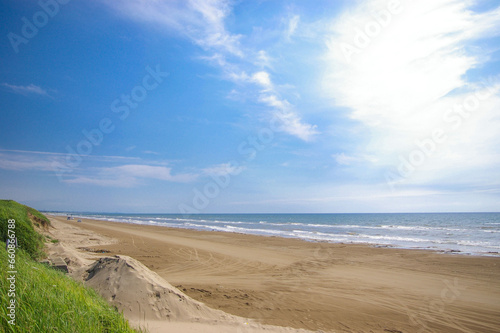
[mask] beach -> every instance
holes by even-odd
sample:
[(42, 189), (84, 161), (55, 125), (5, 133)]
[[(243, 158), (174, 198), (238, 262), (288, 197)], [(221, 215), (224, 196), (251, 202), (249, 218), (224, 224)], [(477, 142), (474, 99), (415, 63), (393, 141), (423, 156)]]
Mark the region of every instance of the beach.
[[(500, 332), (500, 257), (443, 254), (425, 250), (398, 249), (358, 244), (311, 242), (295, 239), (212, 231), (202, 231), (84, 219), (81, 223), (61, 217), (49, 216), (55, 227), (66, 232), (54, 232), (61, 244), (78, 248), (92, 258), (115, 255), (132, 257), (187, 295), (211, 308), (245, 318), (251, 318), (263, 324), (327, 332)], [(88, 237), (89, 232), (98, 236)]]

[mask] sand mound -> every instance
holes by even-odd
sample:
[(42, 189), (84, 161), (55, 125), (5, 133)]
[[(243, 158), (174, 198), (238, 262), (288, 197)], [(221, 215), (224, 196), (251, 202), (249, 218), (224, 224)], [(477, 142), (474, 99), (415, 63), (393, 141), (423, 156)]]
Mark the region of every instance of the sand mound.
[(105, 299), (122, 311), (126, 317), (135, 320), (162, 320), (185, 321), (199, 320), (210, 321), (227, 320), (229, 316), (223, 312), (209, 308), (205, 305), (188, 297), (135, 259), (124, 256), (116, 256), (112, 257), (105, 257), (98, 260), (87, 270), (88, 275), (85, 279), (85, 283), (100, 292)]
[(151, 332), (163, 332), (167, 329), (171, 332), (198, 332), (202, 331), (208, 333), (253, 333), (266, 332), (270, 333), (299, 332), (308, 332), (298, 329), (262, 325), (247, 319), (231, 315), (219, 310), (212, 309), (202, 303), (192, 299), (174, 287), (154, 272), (135, 259), (126, 256), (102, 257), (91, 265), (87, 270), (88, 275), (84, 278), (85, 284), (95, 289), (112, 305), (116, 306), (131, 322), (139, 326), (146, 327)]

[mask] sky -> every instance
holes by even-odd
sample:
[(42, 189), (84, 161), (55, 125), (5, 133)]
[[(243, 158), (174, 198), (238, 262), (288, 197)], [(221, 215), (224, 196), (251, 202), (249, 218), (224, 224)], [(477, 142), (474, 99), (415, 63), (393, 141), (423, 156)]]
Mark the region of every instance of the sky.
[(0, 198), (15, 200), (42, 210), (57, 211), (196, 214), (201, 213), (327, 213), (500, 211), (500, 8), (498, 1), (446, 0), (318, 0), (310, 1), (288, 0), (162, 0), (70, 1), (66, 0), (18, 1), (0, 0), (0, 52)]

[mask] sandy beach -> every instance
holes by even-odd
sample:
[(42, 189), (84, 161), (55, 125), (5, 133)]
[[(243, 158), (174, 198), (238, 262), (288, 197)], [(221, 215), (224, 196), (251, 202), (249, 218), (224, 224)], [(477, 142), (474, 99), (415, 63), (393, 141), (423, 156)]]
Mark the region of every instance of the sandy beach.
[[(221, 310), (229, 314), (252, 319), (259, 323), (314, 331), (337, 332), (500, 332), (500, 258), (444, 254), (421, 250), (408, 250), (348, 244), (314, 243), (291, 239), (218, 232), (209, 232), (89, 220), (85, 219), (80, 223), (60, 217), (49, 216), (55, 228), (50, 232), (61, 241), (50, 250), (73, 261), (73, 267), (82, 266), (101, 256), (128, 256), (137, 260), (183, 293), (215, 310)], [(81, 250), (89, 262), (81, 262), (67, 254), (70, 248)], [(247, 332), (232, 325), (227, 331)], [(183, 330), (182, 323), (177, 323), (179, 331)]]

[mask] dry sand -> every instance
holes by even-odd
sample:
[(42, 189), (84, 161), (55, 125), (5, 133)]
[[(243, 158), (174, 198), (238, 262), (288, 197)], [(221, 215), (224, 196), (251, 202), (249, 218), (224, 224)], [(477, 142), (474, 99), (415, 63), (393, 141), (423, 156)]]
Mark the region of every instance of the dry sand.
[[(76, 264), (70, 273), (77, 278), (88, 274), (77, 265), (88, 264), (99, 255), (93, 252), (110, 252), (105, 255), (129, 256), (141, 262), (121, 257), (137, 268), (143, 264), (156, 273), (142, 278), (147, 292), (156, 295), (154, 288), (173, 292), (175, 298), (185, 294), (196, 300), (191, 302), (207, 313), (201, 322), (170, 320), (168, 332), (261, 332), (273, 332), (271, 327), (262, 327), (241, 318), (252, 318), (259, 323), (328, 332), (500, 332), (500, 258), (441, 254), (429, 251), (376, 248), (365, 245), (314, 243), (291, 239), (216, 232), (207, 232), (88, 220), (84, 219), (82, 223), (51, 217), (56, 228), (50, 232), (63, 243), (53, 246), (52, 251), (69, 251), (67, 257)], [(164, 329), (164, 321), (147, 318), (152, 332)], [(75, 247), (85, 248), (87, 258), (82, 258), (74, 251)], [(123, 269), (123, 265), (116, 259), (111, 269)], [(219, 310), (241, 317), (228, 316), (214, 310)], [(113, 278), (119, 279), (120, 273)]]

